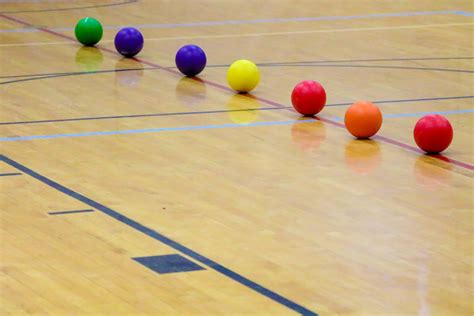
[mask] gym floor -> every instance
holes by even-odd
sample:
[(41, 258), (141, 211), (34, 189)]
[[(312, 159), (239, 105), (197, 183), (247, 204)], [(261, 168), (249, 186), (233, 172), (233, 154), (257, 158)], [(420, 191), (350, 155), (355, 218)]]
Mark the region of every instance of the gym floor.
[[(473, 135), (473, 1), (282, 0), (252, 1), (187, 0), (7, 1), (0, 2), (0, 177), (1, 243), (0, 314), (5, 315), (35, 314), (66, 315), (91, 314), (134, 315), (473, 315)], [(454, 141), (443, 155), (424, 155), (413, 142), (413, 124), (427, 112), (445, 115), (454, 127)], [(355, 140), (344, 128), (343, 117), (348, 105), (359, 100), (371, 100), (381, 108), (385, 120), (377, 136), (369, 140)], [(291, 107), (290, 90), (301, 80), (316, 80), (326, 88), (328, 104), (316, 118), (301, 118)], [(234, 60), (244, 58), (256, 62), (261, 72), (261, 83), (250, 95), (236, 94), (226, 87), (226, 69)], [(174, 57), (180, 46), (192, 43), (204, 48), (209, 64), (198, 79), (182, 77), (175, 68)], [(122, 26), (135, 26), (143, 32), (146, 46), (135, 59), (125, 59), (116, 53), (113, 44), (114, 35)], [(88, 15), (99, 19), (104, 27), (104, 37), (97, 47), (83, 47), (73, 39), (75, 22)]]

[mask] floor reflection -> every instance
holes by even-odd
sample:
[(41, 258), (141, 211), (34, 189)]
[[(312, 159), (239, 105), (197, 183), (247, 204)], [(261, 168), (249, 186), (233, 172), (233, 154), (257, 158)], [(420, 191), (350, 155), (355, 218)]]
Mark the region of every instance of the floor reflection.
[(381, 159), (381, 153), (379, 144), (376, 141), (368, 139), (362, 140), (358, 139), (354, 139), (349, 141), (346, 145), (345, 150), (345, 162), (347, 167), (354, 172), (358, 174), (367, 175), (377, 168), (380, 163)]
[[(293, 142), (296, 146), (305, 151), (311, 151), (319, 148), (321, 144), (326, 138), (326, 127), (324, 123), (320, 121), (315, 120), (307, 123), (294, 123), (291, 129), (291, 134)], [(303, 117), (298, 120), (308, 120), (308, 117)]]
[(79, 71), (94, 72), (100, 70), (103, 62), (103, 55), (100, 49), (95, 47), (91, 47), (83, 46), (77, 50), (75, 57), (75, 64), (79, 67)]
[(127, 86), (129, 87), (138, 85), (142, 78), (144, 74), (144, 68), (143, 64), (136, 60), (128, 58), (122, 58), (117, 61), (115, 68), (116, 69), (115, 76), (115, 80), (116, 84), (123, 86)]
[(254, 122), (258, 119), (259, 113), (260, 104), (258, 100), (254, 96), (250, 94), (235, 94), (227, 101), (226, 105), (226, 109), (229, 110), (228, 115), (230, 119), (233, 123), (245, 125)]
[(428, 156), (422, 154), (416, 161), (414, 165), (414, 174), (416, 182), (422, 187), (430, 191), (434, 191), (444, 186), (449, 185), (452, 175), (451, 169), (453, 165), (444, 163), (442, 167), (435, 165), (441, 163)]
[(184, 106), (191, 107), (195, 107), (203, 103), (206, 99), (206, 85), (200, 78), (196, 77), (182, 77), (178, 82), (175, 89), (176, 99), (177, 97), (178, 102)]

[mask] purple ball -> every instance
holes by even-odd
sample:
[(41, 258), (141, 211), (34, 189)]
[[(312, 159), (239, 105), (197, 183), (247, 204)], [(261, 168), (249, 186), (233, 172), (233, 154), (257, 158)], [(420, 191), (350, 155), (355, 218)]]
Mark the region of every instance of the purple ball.
[(199, 46), (193, 45), (185, 45), (178, 50), (175, 60), (177, 68), (185, 75), (190, 77), (198, 74), (205, 68), (207, 60), (204, 52)]
[(144, 44), (144, 40), (142, 35), (139, 30), (132, 27), (127, 27), (122, 29), (116, 34), (114, 43), (116, 48), (119, 53), (126, 57), (132, 57), (139, 53), (142, 49)]

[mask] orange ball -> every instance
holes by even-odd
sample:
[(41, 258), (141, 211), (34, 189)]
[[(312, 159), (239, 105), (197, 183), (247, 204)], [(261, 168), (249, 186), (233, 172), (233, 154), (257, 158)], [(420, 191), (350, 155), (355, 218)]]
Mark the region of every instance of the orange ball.
[(376, 134), (380, 128), (382, 124), (382, 114), (379, 108), (372, 103), (367, 101), (359, 101), (350, 106), (347, 110), (345, 114), (345, 125), (347, 130), (354, 136), (360, 138), (368, 138)]

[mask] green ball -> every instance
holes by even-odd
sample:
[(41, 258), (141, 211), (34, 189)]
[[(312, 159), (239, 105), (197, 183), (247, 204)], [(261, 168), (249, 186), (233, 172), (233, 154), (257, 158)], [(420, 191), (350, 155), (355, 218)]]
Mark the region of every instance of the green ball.
[(96, 19), (89, 17), (81, 19), (76, 25), (75, 30), (75, 36), (79, 42), (86, 46), (93, 46), (101, 40), (103, 33), (103, 29), (101, 23)]

